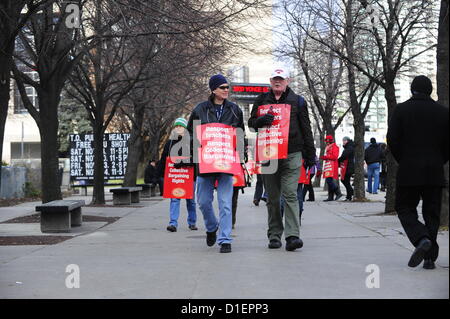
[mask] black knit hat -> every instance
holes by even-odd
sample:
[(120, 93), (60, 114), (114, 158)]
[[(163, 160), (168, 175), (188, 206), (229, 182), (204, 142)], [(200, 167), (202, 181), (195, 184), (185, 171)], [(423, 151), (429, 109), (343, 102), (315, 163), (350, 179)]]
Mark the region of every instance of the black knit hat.
[(431, 95), (433, 89), (431, 80), (427, 77), (422, 75), (414, 78), (411, 85), (411, 92), (414, 94), (420, 93), (428, 95)]
[(217, 74), (217, 75), (212, 76), (209, 81), (209, 86), (211, 91), (213, 91), (217, 89), (220, 85), (227, 83), (227, 79), (222, 75), (221, 74)]

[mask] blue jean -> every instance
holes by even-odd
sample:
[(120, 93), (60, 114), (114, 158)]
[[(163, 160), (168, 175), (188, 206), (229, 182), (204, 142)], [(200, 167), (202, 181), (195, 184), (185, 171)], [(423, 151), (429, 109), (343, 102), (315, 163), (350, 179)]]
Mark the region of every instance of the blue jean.
[[(180, 213), (180, 211), (181, 199), (178, 199), (172, 198), (170, 202), (170, 221), (169, 225), (173, 226), (178, 227), (178, 220)], [(188, 217), (187, 219), (188, 225), (195, 225), (196, 223), (197, 217), (196, 213), (195, 192), (195, 183), (194, 186), (194, 198), (192, 199), (186, 199), (186, 205), (188, 213)]]
[[(370, 164), (367, 166), (368, 178), (368, 186), (367, 191), (370, 193), (377, 193), (379, 185), (380, 165), (379, 161), (378, 163), (374, 163)], [(374, 180), (373, 184), (373, 188), (372, 185), (372, 179)]]
[[(229, 244), (232, 242), (231, 234), (232, 228), (232, 207), (233, 185), (233, 176), (228, 174), (219, 174), (212, 176), (199, 176), (197, 179), (197, 200), (200, 209), (203, 215), (205, 226), (207, 232), (215, 232), (219, 227), (219, 232), (217, 241), (219, 245), (226, 243)], [(213, 207), (215, 180), (218, 180), (217, 193), (219, 208), (219, 220), (218, 222)]]

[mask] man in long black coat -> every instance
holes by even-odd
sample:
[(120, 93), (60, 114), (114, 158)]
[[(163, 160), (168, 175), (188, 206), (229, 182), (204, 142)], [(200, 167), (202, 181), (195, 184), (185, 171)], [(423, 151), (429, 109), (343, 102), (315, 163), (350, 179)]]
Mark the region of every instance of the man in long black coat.
[[(432, 84), (430, 79), (424, 76), (418, 76), (412, 81), (411, 90), (413, 95), (411, 99), (396, 106), (390, 121), (387, 137), (388, 146), (399, 165), (397, 178), (396, 201), (396, 209), (402, 225), (410, 241), (416, 248), (408, 263), (409, 267), (416, 267), (425, 259), (424, 268), (429, 269), (435, 268), (434, 263), (438, 257), (439, 247), (436, 241), (439, 227), (442, 195), (442, 189), (445, 185), (444, 170), (444, 165), (449, 159), (449, 109), (435, 102), (430, 96), (432, 92)], [(423, 201), (422, 212), (425, 225), (418, 220), (417, 207), (421, 198)]]

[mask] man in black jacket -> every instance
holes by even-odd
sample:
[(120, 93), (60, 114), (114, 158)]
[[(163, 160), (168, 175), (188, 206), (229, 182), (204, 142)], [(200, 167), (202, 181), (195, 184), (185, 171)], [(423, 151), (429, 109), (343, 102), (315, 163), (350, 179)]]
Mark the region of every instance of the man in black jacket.
[[(370, 138), (370, 144), (365, 151), (365, 161), (367, 165), (368, 178), (367, 191), (372, 194), (377, 194), (379, 185), (380, 172), (381, 164), (383, 157), (383, 153), (381, 148), (378, 144), (375, 138)], [(371, 183), (373, 179), (373, 184)]]
[[(449, 109), (435, 102), (430, 96), (432, 92), (432, 84), (430, 79), (424, 76), (417, 76), (411, 84), (412, 98), (407, 101), (396, 106), (390, 121), (387, 138), (389, 148), (399, 165), (397, 176), (396, 201), (396, 209), (402, 225), (410, 241), (416, 248), (408, 263), (409, 267), (416, 267), (425, 259), (423, 267), (427, 269), (435, 268), (434, 263), (438, 257), (439, 247), (436, 241), (439, 227), (442, 195), (442, 189), (445, 185), (444, 166), (449, 160)], [(422, 212), (425, 225), (418, 221), (417, 206), (422, 198)]]
[[(299, 223), (299, 203), (297, 197), (297, 188), (302, 160), (304, 157), (306, 165), (310, 167), (314, 165), (315, 149), (306, 101), (289, 88), (289, 75), (283, 68), (276, 68), (270, 77), (271, 88), (270, 92), (261, 94), (254, 103), (248, 123), (249, 127), (257, 130), (271, 125), (274, 120), (274, 116), (268, 113), (258, 118), (258, 108), (263, 105), (286, 104), (291, 105), (288, 146), (288, 155), (287, 159), (271, 160), (270, 168), (275, 161), (277, 165), (277, 172), (271, 173), (263, 172), (264, 185), (268, 195), (267, 203), (268, 213), (268, 237), (270, 250), (282, 247), (281, 238), (285, 230), (286, 250), (293, 251), (304, 246), (300, 238)], [(283, 218), (280, 211), (280, 200), (282, 194), (286, 202), (284, 218), (285, 222), (285, 228), (283, 224)]]
[(343, 146), (344, 150), (338, 160), (340, 166), (343, 165), (345, 166), (345, 176), (341, 176), (341, 180), (346, 189), (347, 194), (346, 195), (346, 201), (352, 201), (352, 199), (354, 192), (353, 188), (350, 181), (351, 177), (354, 173), (354, 152), (355, 146), (353, 141), (348, 137), (343, 137)]

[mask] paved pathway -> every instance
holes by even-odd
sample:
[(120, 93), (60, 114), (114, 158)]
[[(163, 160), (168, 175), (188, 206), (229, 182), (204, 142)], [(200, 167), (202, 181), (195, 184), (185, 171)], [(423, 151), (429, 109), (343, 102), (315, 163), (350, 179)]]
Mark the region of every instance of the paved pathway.
[[(85, 232), (59, 244), (47, 246), (0, 246), (0, 298), (214, 298), (276, 298), (449, 298), (449, 232), (441, 232), (438, 239), (442, 252), (434, 271), (426, 271), (420, 266), (413, 269), (406, 267), (413, 250), (403, 233), (397, 217), (383, 215), (383, 193), (373, 198), (374, 202), (366, 203), (322, 202), (326, 193), (317, 192), (317, 202), (306, 202), (301, 231), (304, 247), (294, 252), (287, 252), (284, 248), (277, 250), (267, 250), (266, 230), (267, 212), (264, 203), (256, 208), (252, 203), (253, 189), (247, 189), (245, 194), (240, 196), (237, 220), (231, 254), (219, 254), (219, 246), (206, 247), (203, 220), (199, 211), (198, 232), (187, 229), (186, 210), (183, 204), (178, 233), (166, 232), (169, 201), (142, 201), (142, 207), (114, 208), (84, 207), (83, 214), (122, 217), (119, 221), (96, 230), (86, 227)], [(0, 222), (13, 217), (34, 213), (34, 203), (27, 203), (11, 208), (0, 208)], [(71, 273), (66, 271), (67, 266), (75, 264), (80, 268), (80, 288), (67, 289), (65, 280)], [(367, 288), (366, 283), (379, 271), (379, 288)]]

